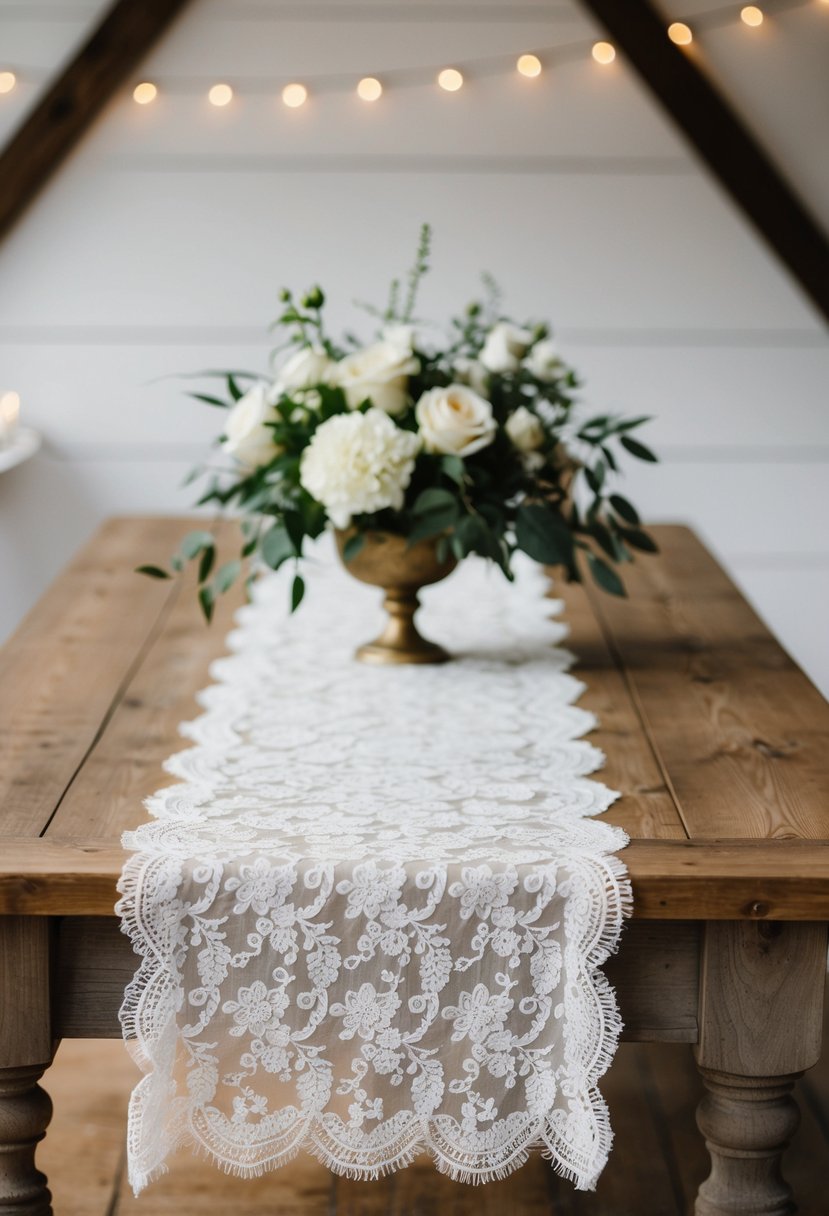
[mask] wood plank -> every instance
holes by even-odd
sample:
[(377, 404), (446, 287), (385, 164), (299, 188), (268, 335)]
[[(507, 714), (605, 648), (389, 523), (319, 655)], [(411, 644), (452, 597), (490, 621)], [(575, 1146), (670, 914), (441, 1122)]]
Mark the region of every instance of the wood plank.
[(154, 582), (132, 573), (136, 561), (167, 559), (181, 528), (180, 520), (110, 520), (94, 536), (26, 618), (12, 639), (0, 651), (0, 738), (3, 752), (0, 767), (0, 825), (5, 836), (36, 836), (43, 831), (77, 769), (82, 765), (136, 660), (170, 601), (172, 584)]
[(693, 533), (682, 527), (654, 528), (662, 555), (637, 562), (626, 572), (629, 600), (617, 600), (588, 588), (593, 607), (603, 624), (613, 653), (618, 657), (690, 836), (699, 840), (716, 838), (829, 839), (829, 705), (776, 641)]
[(0, 154), (0, 179), (4, 183), (0, 197), (0, 239), (8, 231), (78, 141), (109, 99), (185, 4), (188, 0), (117, 0), (80, 50), (48, 88)]
[(607, 763), (595, 776), (608, 786), (623, 793), (607, 814), (608, 819), (622, 827), (634, 838), (686, 838), (686, 833), (676, 806), (648, 741), (621, 671), (613, 658), (584, 587), (574, 584), (569, 585), (554, 581), (552, 594), (564, 604), (563, 618), (571, 631), (564, 643), (577, 656), (573, 674), (586, 683), (586, 690), (578, 702), (579, 707), (596, 715), (599, 725), (586, 739), (605, 753)]
[[(118, 841), (123, 831), (136, 827), (148, 817), (143, 805), (145, 798), (172, 781), (161, 766), (170, 755), (188, 745), (179, 737), (179, 724), (201, 714), (194, 697), (210, 682), (209, 667), (212, 660), (226, 652), (225, 638), (233, 623), (233, 614), (245, 599), (241, 583), (218, 601), (211, 626), (207, 626), (199, 608), (192, 579), (185, 578), (181, 590), (114, 710), (92, 753), (71, 785), (48, 829), (47, 839), (102, 839)], [(234, 523), (216, 525), (218, 564), (238, 554), (239, 532)], [(188, 528), (178, 520), (175, 546)]]
[[(212, 627), (206, 630), (194, 597), (182, 592), (94, 751), (67, 794), (49, 829), (49, 838), (85, 839), (114, 838), (146, 817), (141, 809), (143, 800), (165, 782), (161, 763), (178, 748), (178, 724), (198, 714), (194, 697), (209, 681), (209, 663), (225, 651), (225, 636), (242, 596), (240, 588), (220, 601)], [(579, 705), (599, 716), (599, 729), (591, 734), (590, 741), (607, 753), (608, 763), (598, 776), (607, 784), (624, 791), (624, 797), (614, 806), (611, 818), (635, 837), (684, 838), (685, 831), (646, 740), (621, 676), (610, 655), (587, 598), (581, 588), (565, 588), (565, 602), (572, 644), (588, 687)], [(229, 526), (218, 542), (231, 548), (236, 539), (236, 529)]]
[[(666, 841), (634, 841), (620, 854), (631, 876), (634, 898), (634, 918), (648, 920), (742, 919), (793, 920), (829, 919), (829, 842)], [(37, 916), (111, 916), (117, 896), (116, 886), (125, 856), (119, 846), (107, 841), (45, 840), (12, 839), (4, 841), (0, 865), (0, 914), (23, 914)]]

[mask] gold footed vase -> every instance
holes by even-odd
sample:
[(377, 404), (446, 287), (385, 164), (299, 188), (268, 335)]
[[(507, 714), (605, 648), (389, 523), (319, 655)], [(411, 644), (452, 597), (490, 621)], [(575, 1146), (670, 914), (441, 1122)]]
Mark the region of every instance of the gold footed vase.
[(442, 580), (454, 569), (457, 563), (454, 556), (438, 561), (435, 539), (422, 540), (409, 547), (406, 538), (389, 532), (366, 532), (362, 549), (347, 563), (343, 555), (346, 543), (357, 533), (355, 529), (335, 531), (339, 555), (347, 571), (359, 581), (383, 588), (385, 592), (384, 606), (388, 614), (388, 620), (381, 634), (373, 641), (360, 646), (354, 654), (358, 660), (376, 665), (393, 664), (428, 664), (444, 662), (452, 658), (443, 647), (422, 637), (416, 627), (414, 619), (419, 603), (417, 592), (423, 587)]

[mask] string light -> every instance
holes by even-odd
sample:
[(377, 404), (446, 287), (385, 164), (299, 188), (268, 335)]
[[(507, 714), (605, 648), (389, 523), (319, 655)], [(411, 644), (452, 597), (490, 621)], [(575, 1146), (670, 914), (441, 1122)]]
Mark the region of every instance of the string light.
[(10, 70), (0, 71), (0, 94), (6, 94), (12, 91), (17, 83), (17, 79), (15, 73)]
[(454, 68), (445, 68), (439, 74), (437, 80), (440, 87), (444, 90), (450, 92), (458, 91), (462, 86), (464, 82), (464, 78), (460, 71)]
[(367, 102), (373, 102), (379, 99), (383, 92), (382, 84), (379, 80), (373, 77), (365, 77), (358, 82), (357, 89), (357, 93), (360, 99)]
[(526, 77), (531, 78), (539, 76), (542, 70), (542, 66), (538, 57), (533, 54), (522, 54), (518, 59), (516, 64), (517, 70), (520, 74)]
[[(767, 14), (755, 4), (750, 4), (697, 15), (695, 24), (698, 28), (719, 27), (739, 19), (747, 27), (756, 28), (764, 24)], [(559, 62), (559, 47), (540, 47), (544, 61), (535, 53), (521, 53), (515, 60), (515, 71), (527, 78), (535, 78), (543, 74), (546, 65)], [(384, 83), (372, 75), (362, 78), (352, 86), (361, 100), (372, 103), (384, 96), (387, 88), (396, 82), (395, 71), (390, 71)], [(598, 41), (591, 45), (587, 43), (566, 47), (566, 60), (571, 60), (574, 52), (590, 53), (595, 63), (605, 66), (612, 64), (618, 54), (612, 42)], [(443, 91), (456, 92), (465, 85), (464, 71), (468, 68), (475, 74), (476, 61), (468, 61), (457, 67), (445, 67), (437, 72), (436, 82)], [(308, 99), (310, 90), (304, 85), (293, 81), (282, 89), (282, 102), (290, 108), (300, 108)], [(667, 36), (677, 46), (688, 46), (696, 39), (693, 29), (684, 21), (674, 21), (667, 26)], [(217, 83), (210, 88), (207, 97), (214, 107), (228, 106), (234, 97), (234, 90), (227, 83)], [(146, 105), (156, 100), (160, 88), (151, 82), (143, 81), (134, 87), (132, 97), (137, 104)], [(15, 73), (7, 69), (0, 71), (0, 95), (9, 93), (20, 83)], [(425, 68), (422, 75), (409, 72), (400, 74), (401, 87), (426, 81), (426, 74), (437, 70)], [(322, 74), (313, 78), (312, 87), (318, 80), (324, 90), (343, 88), (341, 78), (335, 85), (333, 77)], [(780, 4), (787, 9), (801, 7), (818, 2), (824, 7), (829, 7), (829, 0), (786, 0)], [(252, 85), (252, 92), (257, 95), (268, 91), (267, 83), (258, 81)], [(191, 89), (172, 86), (167, 91), (188, 93)]]
[(308, 96), (308, 92), (305, 86), (300, 83), (293, 82), (284, 87), (281, 94), (283, 103), (290, 108), (300, 108), (306, 101)]
[(158, 92), (156, 85), (150, 82), (141, 82), (135, 88), (133, 92), (133, 98), (136, 103), (140, 105), (148, 105), (156, 99)]
[(764, 22), (764, 15), (761, 9), (754, 5), (748, 5), (742, 8), (740, 15), (742, 22), (749, 27), (759, 27)]
[(693, 39), (693, 35), (689, 26), (682, 22), (674, 22), (668, 28), (668, 36), (671, 41), (677, 45), (687, 45), (691, 43)]
[(613, 62), (616, 56), (615, 48), (609, 42), (600, 41), (593, 45), (591, 53), (594, 60), (598, 63), (604, 65), (608, 65)]
[(213, 106), (221, 108), (228, 105), (231, 101), (233, 97), (233, 89), (227, 83), (217, 83), (210, 88), (208, 95), (208, 100)]

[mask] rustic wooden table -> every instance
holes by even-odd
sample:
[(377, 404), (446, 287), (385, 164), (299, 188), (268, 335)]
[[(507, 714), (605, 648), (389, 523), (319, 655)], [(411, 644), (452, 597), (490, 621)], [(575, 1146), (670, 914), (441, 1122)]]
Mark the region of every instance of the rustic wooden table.
[[(627, 829), (633, 841), (624, 854), (633, 881), (635, 912), (609, 973), (617, 990), (629, 1040), (691, 1043), (708, 1091), (697, 1116), (713, 1165), (696, 1201), (696, 1216), (781, 1215), (792, 1210), (779, 1159), (799, 1120), (791, 1085), (818, 1058), (829, 917), (829, 707), (768, 632), (693, 534), (680, 526), (654, 529), (663, 553), (630, 569), (628, 602), (578, 588), (563, 589), (572, 640), (588, 690), (579, 704), (596, 712), (602, 726), (591, 738), (608, 753), (602, 780), (626, 793), (607, 816)], [(177, 725), (197, 713), (192, 696), (208, 682), (207, 663), (221, 651), (235, 601), (224, 602), (211, 629), (201, 623), (192, 594), (132, 575), (137, 562), (166, 560), (187, 526), (180, 518), (110, 520), (63, 573), (0, 654), (0, 1216), (45, 1216), (52, 1211), (45, 1177), (35, 1169), (34, 1152), (50, 1118), (50, 1101), (38, 1084), (61, 1037), (117, 1037), (117, 1011), (136, 962), (112, 912), (121, 864), (120, 834), (144, 818), (142, 799), (164, 783), (160, 762), (179, 747)]]

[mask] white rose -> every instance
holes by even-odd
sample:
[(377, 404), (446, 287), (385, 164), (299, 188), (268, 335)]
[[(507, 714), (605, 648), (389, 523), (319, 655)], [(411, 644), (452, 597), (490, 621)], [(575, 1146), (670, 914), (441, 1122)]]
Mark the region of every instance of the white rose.
[(229, 412), (224, 429), (224, 449), (242, 464), (252, 468), (269, 463), (281, 450), (274, 441), (273, 430), (265, 424), (279, 420), (270, 398), (270, 387), (264, 383), (257, 383), (247, 390)]
[(387, 508), (402, 509), (405, 491), (410, 482), (420, 444), (419, 436), (398, 427), (384, 411), (373, 407), (366, 412), (336, 415), (320, 425), (302, 456), (300, 468), (300, 483), (326, 510), (331, 520), (338, 529), (348, 527), (353, 516), (371, 513)]
[(413, 351), (415, 346), (415, 327), (410, 324), (405, 324), (401, 323), (383, 327), (382, 336), (384, 340), (409, 351)]
[(416, 418), (426, 449), (430, 452), (467, 456), (489, 445), (495, 437), (496, 427), (490, 403), (465, 385), (453, 384), (447, 387), (437, 387), (423, 393), (416, 407)]
[(348, 405), (352, 408), (359, 407), (367, 398), (377, 408), (391, 415), (399, 414), (405, 409), (408, 401), (407, 384), (409, 376), (417, 373), (420, 369), (419, 360), (413, 355), (410, 344), (385, 339), (343, 358), (336, 366), (334, 382), (343, 389)]
[(498, 374), (517, 371), (520, 365), (520, 360), (524, 355), (532, 342), (532, 333), (507, 322), (497, 322), (489, 332), (479, 356), (480, 362), (490, 371)]
[(312, 388), (320, 384), (326, 384), (331, 382), (336, 365), (321, 347), (308, 346), (300, 349), (290, 356), (280, 369), (273, 387), (273, 396), (275, 401), (283, 394)]
[(516, 448), (524, 453), (534, 452), (543, 444), (545, 437), (545, 431), (538, 417), (526, 407), (521, 405), (508, 418), (505, 425), (506, 433)]
[(536, 378), (542, 381), (550, 381), (556, 379), (561, 371), (561, 363), (555, 343), (549, 339), (542, 339), (534, 345), (526, 360), (526, 367)]
[(483, 396), (487, 395), (489, 388), (489, 374), (486, 368), (478, 361), (464, 356), (457, 358), (453, 366), (453, 372), (459, 381), (470, 386), (478, 393)]

